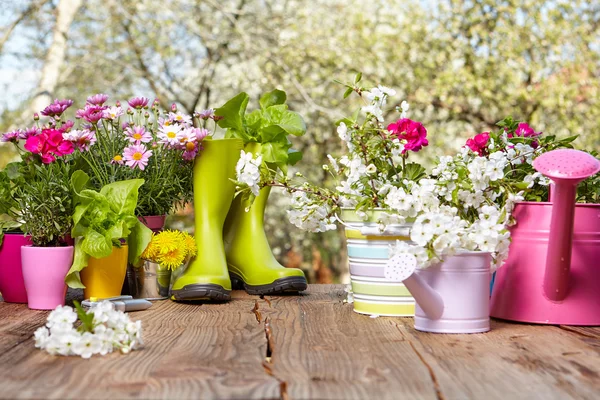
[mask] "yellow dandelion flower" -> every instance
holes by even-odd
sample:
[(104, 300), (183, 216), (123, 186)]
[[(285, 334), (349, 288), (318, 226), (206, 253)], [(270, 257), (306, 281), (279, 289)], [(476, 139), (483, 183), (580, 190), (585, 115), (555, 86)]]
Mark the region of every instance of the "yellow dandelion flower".
[(181, 240), (179, 239), (180, 231), (166, 230), (155, 235), (152, 241), (153, 245), (157, 247), (157, 254), (162, 254), (170, 252), (177, 248), (181, 246)]
[(185, 248), (181, 246), (173, 249), (173, 250), (166, 252), (160, 254), (156, 261), (163, 267), (173, 270), (178, 267), (182, 264), (184, 260), (186, 255)]
[(184, 240), (184, 246), (186, 250), (186, 257), (193, 257), (197, 255), (197, 248), (196, 243), (194, 237), (193, 237), (186, 232), (182, 232), (183, 242)]

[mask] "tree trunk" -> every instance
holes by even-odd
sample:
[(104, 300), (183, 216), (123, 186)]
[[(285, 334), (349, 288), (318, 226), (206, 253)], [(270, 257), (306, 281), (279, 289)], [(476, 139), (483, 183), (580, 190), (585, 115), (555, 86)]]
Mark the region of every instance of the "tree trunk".
[(62, 66), (65, 60), (65, 56), (67, 48), (67, 40), (68, 32), (75, 15), (81, 6), (83, 0), (60, 0), (56, 10), (56, 23), (53, 32), (53, 38), (46, 55), (41, 77), (32, 101), (22, 117), (25, 120), (32, 118), (34, 112), (38, 112), (50, 103), (53, 99), (55, 89), (58, 83), (59, 75)]

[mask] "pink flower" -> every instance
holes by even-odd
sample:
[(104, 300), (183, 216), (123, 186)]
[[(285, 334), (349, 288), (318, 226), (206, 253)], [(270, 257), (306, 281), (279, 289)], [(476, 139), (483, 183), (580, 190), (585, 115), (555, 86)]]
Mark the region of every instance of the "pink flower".
[(148, 143), (152, 140), (152, 136), (149, 132), (145, 131), (144, 127), (138, 126), (132, 127), (126, 127), (125, 132), (129, 141), (136, 144), (144, 143)]
[(149, 101), (149, 99), (144, 97), (135, 97), (127, 101), (129, 105), (129, 106), (137, 109), (141, 109), (147, 106)]
[(111, 161), (110, 162), (111, 164), (122, 165), (124, 164), (123, 157), (120, 155), (115, 155)]
[(87, 98), (87, 103), (91, 105), (100, 106), (101, 106), (108, 100), (109, 96), (105, 94), (96, 94)]
[(123, 159), (126, 165), (132, 168), (139, 167), (140, 170), (144, 170), (148, 162), (148, 160), (152, 155), (152, 151), (147, 149), (144, 145), (131, 145), (131, 146), (124, 148)]
[(199, 142), (201, 141), (209, 135), (209, 131), (207, 129), (201, 128), (192, 128), (190, 129), (192, 134), (195, 135), (195, 140)]
[(69, 131), (73, 128), (74, 124), (74, 122), (70, 120), (68, 120), (59, 128), (57, 129), (64, 133)]
[(40, 134), (42, 132), (41, 131), (38, 127), (34, 126), (33, 126), (30, 128), (20, 132), (20, 136), (18, 136), (22, 139), (27, 139), (32, 136), (36, 136)]
[(423, 147), (428, 145), (427, 132), (422, 123), (403, 118), (394, 123), (388, 125), (387, 130), (391, 132), (391, 134), (399, 139), (407, 141), (401, 154), (405, 153), (409, 150), (417, 152)]
[(489, 141), (490, 136), (489, 132), (484, 132), (478, 134), (474, 137), (467, 140), (465, 145), (471, 150), (476, 153), (480, 156), (487, 154), (487, 145)]
[(124, 112), (121, 107), (115, 107), (117, 106), (113, 107), (109, 107), (109, 108), (104, 110), (103, 117), (103, 118), (107, 119), (114, 120), (118, 118), (124, 114)]
[(63, 133), (63, 138), (68, 141), (72, 143), (76, 146), (78, 150), (83, 151), (89, 151), (90, 146), (96, 143), (96, 137), (95, 133), (89, 130), (74, 130), (70, 132)]
[(74, 151), (73, 143), (70, 142), (64, 139), (61, 131), (54, 129), (43, 129), (39, 135), (29, 137), (26, 141), (24, 148), (32, 153), (40, 155), (43, 163), (48, 164), (55, 161), (55, 157), (59, 157), (70, 154)]
[(42, 115), (49, 116), (59, 116), (63, 114), (65, 110), (69, 108), (73, 104), (72, 100), (65, 99), (63, 100), (55, 99), (53, 103), (46, 107), (41, 113)]
[(85, 108), (81, 109), (76, 112), (76, 117), (81, 118), (91, 123), (96, 123), (101, 120), (104, 116), (104, 111), (109, 107), (86, 104)]
[(5, 133), (4, 133), (0, 139), (0, 141), (5, 142), (19, 143), (18, 142), (22, 135), (22, 131), (18, 130), (17, 130), (9, 132)]
[(542, 132), (535, 132), (527, 123), (521, 122), (523, 123), (519, 123), (517, 129), (515, 130), (515, 134), (516, 136), (525, 137), (536, 137), (542, 135)]
[(191, 125), (192, 121), (192, 119), (190, 116), (182, 114), (183, 113), (175, 113), (171, 112), (170, 114), (169, 112), (169, 121), (186, 125)]
[(185, 150), (182, 156), (184, 160), (190, 161), (194, 159), (200, 149), (200, 145), (194, 142), (187, 142), (185, 145)]
[(210, 108), (211, 109), (204, 110), (198, 113), (197, 112), (197, 117), (202, 119), (206, 120), (213, 117), (214, 115), (214, 109)]

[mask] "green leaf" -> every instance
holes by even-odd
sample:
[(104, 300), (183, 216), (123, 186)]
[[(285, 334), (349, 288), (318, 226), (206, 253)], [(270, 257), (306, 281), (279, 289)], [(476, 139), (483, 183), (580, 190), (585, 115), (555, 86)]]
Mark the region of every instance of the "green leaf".
[(288, 152), (288, 164), (290, 165), (294, 165), (298, 162), (303, 159), (303, 154), (301, 151), (293, 149), (289, 149)]
[(129, 263), (136, 266), (140, 259), (141, 255), (149, 244), (152, 238), (152, 231), (136, 219), (136, 223), (131, 226), (131, 231), (128, 238), (128, 253)]
[(90, 313), (86, 312), (86, 311), (80, 304), (77, 300), (74, 300), (73, 303), (75, 307), (76, 311), (78, 317), (82, 324), (78, 328), (78, 332), (88, 332), (93, 333), (94, 329), (93, 318), (94, 320), (94, 314), (90, 312)]
[(79, 194), (86, 186), (90, 179), (88, 175), (84, 171), (78, 170), (72, 174), (71, 179), (71, 189), (73, 193), (75, 204), (77, 204), (82, 200)]
[(424, 177), (425, 177), (426, 173), (424, 172), (426, 171), (424, 167), (423, 168), (420, 164), (414, 163), (410, 163), (406, 164), (405, 169), (403, 172), (403, 177), (410, 180), (417, 181)]
[(297, 113), (292, 111), (286, 110), (283, 114), (278, 124), (284, 131), (295, 136), (302, 136), (306, 132), (307, 128), (305, 122), (302, 117)]
[(88, 265), (89, 255), (85, 253), (82, 249), (82, 239), (80, 238), (75, 239), (74, 254), (74, 259), (72, 264), (65, 278), (65, 281), (68, 286), (72, 288), (85, 288), (81, 281), (80, 276), (80, 271)]
[(112, 252), (112, 240), (106, 238), (105, 236), (93, 229), (89, 229), (82, 241), (81, 246), (81, 250), (90, 256), (96, 258), (102, 258), (110, 256)]
[(260, 129), (262, 120), (262, 111), (260, 110), (255, 110), (245, 116), (246, 120), (246, 127), (254, 131), (258, 131)]
[(356, 74), (354, 82), (356, 84), (360, 82), (362, 78), (362, 73), (360, 72)]
[(112, 210), (118, 214), (130, 215), (134, 214), (138, 199), (138, 193), (139, 189), (144, 183), (144, 179), (133, 179), (129, 180), (116, 182), (106, 185), (101, 189), (100, 194), (104, 195), (109, 203)]
[(224, 118), (217, 122), (221, 128), (232, 129), (242, 134), (245, 131), (244, 126), (244, 115), (249, 99), (248, 93), (242, 92), (232, 98), (219, 108), (215, 109), (215, 115)]
[(10, 180), (15, 180), (21, 177), (21, 171), (20, 171), (22, 164), (22, 162), (14, 162), (7, 164), (4, 170)]
[(271, 142), (269, 143), (263, 143), (262, 148), (263, 161), (270, 163), (288, 163), (288, 149), (292, 146), (286, 142)]
[(263, 94), (259, 100), (260, 108), (263, 109), (276, 105), (282, 105), (286, 102), (287, 96), (285, 92), (277, 89), (274, 89), (273, 91)]
[(347, 88), (345, 92), (344, 93), (343, 98), (345, 99), (350, 96), (353, 92), (354, 91), (353, 88)]

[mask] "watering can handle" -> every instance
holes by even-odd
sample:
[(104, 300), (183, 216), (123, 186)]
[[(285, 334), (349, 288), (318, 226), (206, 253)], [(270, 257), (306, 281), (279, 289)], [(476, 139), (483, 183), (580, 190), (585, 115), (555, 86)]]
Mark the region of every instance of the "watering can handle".
[(569, 285), (569, 275), (571, 260), (575, 207), (575, 202), (577, 185), (562, 184), (553, 186), (553, 196), (552, 213), (544, 279), (544, 292), (547, 298), (553, 301), (561, 301), (566, 298)]

